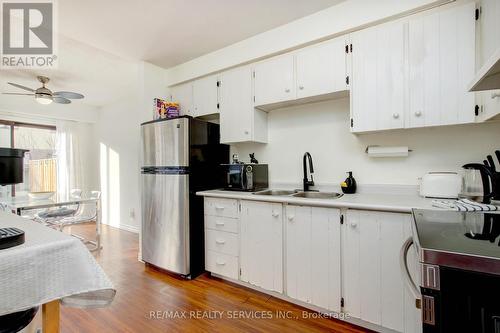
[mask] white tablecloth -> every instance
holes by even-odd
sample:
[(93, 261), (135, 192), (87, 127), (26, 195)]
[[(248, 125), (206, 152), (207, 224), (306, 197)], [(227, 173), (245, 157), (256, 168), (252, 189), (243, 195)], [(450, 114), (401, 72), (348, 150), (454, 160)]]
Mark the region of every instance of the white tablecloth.
[(15, 227), (24, 231), (26, 240), (25, 244), (7, 249), (0, 250), (0, 315), (11, 313), (23, 310), (55, 300), (61, 299), (63, 305), (90, 307), (96, 307), (105, 306), (111, 303), (116, 292), (111, 282), (90, 253), (80, 240), (37, 223), (9, 213), (0, 212), (0, 228), (7, 227)]

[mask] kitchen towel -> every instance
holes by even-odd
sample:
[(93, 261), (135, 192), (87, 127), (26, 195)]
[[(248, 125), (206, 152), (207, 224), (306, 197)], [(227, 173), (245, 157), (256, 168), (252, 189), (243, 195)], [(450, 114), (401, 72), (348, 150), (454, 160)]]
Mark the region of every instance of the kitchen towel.
[(499, 210), (499, 207), (494, 205), (488, 204), (479, 203), (472, 201), (468, 199), (450, 200), (436, 200), (438, 199), (432, 201), (432, 206), (434, 207), (457, 211), (495, 211)]

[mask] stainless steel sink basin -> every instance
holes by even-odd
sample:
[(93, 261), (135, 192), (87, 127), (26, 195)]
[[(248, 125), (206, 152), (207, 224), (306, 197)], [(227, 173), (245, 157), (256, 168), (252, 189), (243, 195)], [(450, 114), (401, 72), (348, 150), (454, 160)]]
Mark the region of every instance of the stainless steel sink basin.
[(279, 196), (288, 196), (297, 192), (293, 191), (294, 190), (264, 190), (262, 191), (261, 191), (253, 193), (253, 194), (258, 195), (262, 195)]
[(299, 192), (292, 195), (294, 197), (306, 198), (321, 199), (334, 199), (338, 198), (342, 196), (342, 194), (334, 192), (317, 192), (310, 191), (306, 192)]

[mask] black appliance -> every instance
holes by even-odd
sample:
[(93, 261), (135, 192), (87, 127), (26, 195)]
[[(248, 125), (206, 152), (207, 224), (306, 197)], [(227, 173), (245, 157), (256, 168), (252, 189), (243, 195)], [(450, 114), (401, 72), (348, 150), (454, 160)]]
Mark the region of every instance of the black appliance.
[[(483, 164), (477, 163), (471, 163), (463, 165), (463, 168), (468, 169), (474, 169), (479, 170), (482, 180), (484, 196), (483, 197), (483, 203), (489, 203), (493, 200), (500, 201), (500, 172), (497, 171), (495, 163), (492, 155), (488, 155), (486, 159), (483, 162)], [(495, 154), (499, 164), (500, 169), (500, 150), (496, 150)]]
[(238, 191), (247, 191), (252, 192), (267, 189), (269, 185), (268, 178), (268, 164), (256, 164), (234, 163), (232, 164), (221, 164), (225, 171), (225, 182), (224, 189)]
[(28, 151), (21, 149), (5, 148), (0, 148), (0, 186), (10, 185), (24, 182), (23, 181), (23, 163), (24, 153)]
[[(500, 213), (440, 211), (436, 210), (414, 210), (412, 228), (413, 236), (411, 241), (416, 246), (420, 262), (421, 280), (419, 294), (422, 311), (423, 333), (467, 332), (488, 333), (500, 333), (500, 303), (497, 299), (500, 295)], [(407, 256), (404, 250), (401, 255)]]

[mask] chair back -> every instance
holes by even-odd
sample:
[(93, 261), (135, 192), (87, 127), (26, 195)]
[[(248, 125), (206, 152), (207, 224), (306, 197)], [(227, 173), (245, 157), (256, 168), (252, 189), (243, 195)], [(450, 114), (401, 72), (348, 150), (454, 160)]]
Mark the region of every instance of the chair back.
[(90, 196), (91, 199), (100, 199), (101, 195), (101, 191), (91, 191)]
[(81, 198), (82, 192), (82, 190), (80, 189), (75, 188), (70, 191), (70, 197), (73, 198)]

